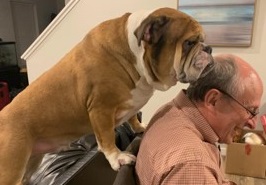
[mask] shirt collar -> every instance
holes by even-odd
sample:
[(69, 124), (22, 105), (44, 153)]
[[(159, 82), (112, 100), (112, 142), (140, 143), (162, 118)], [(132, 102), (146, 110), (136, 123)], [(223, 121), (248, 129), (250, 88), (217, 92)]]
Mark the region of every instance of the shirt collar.
[(202, 115), (198, 109), (195, 105), (186, 95), (186, 90), (182, 90), (175, 98), (173, 101), (174, 101), (175, 106), (181, 109), (184, 113), (193, 123), (202, 136), (202, 138), (203, 140), (213, 144), (217, 143), (219, 139), (217, 135), (211, 127), (207, 121)]

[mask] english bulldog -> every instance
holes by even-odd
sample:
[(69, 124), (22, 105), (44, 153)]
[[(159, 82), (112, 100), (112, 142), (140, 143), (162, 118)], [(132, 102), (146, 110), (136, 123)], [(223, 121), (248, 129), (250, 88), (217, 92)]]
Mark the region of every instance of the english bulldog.
[(129, 153), (121, 151), (115, 146), (115, 135), (114, 128), (120, 124), (128, 120), (135, 132), (141, 132), (145, 130), (146, 124), (139, 122), (135, 115), (147, 102), (153, 94), (154, 90), (166, 91), (178, 82), (185, 83), (193, 82), (209, 71), (209, 67), (213, 62), (210, 47), (203, 43), (204, 35), (201, 25), (191, 17), (175, 9), (167, 8), (161, 8), (153, 11), (141, 11), (133, 13), (127, 13), (117, 18), (103, 22), (91, 30), (80, 43), (79, 43), (56, 64), (33, 82), (24, 90), (8, 105), (0, 113), (0, 185), (22, 184), (23, 178), (29, 176), (26, 169), (32, 169), (37, 166), (42, 154), (50, 152), (54, 152), (67, 145), (72, 141), (88, 133), (94, 133), (99, 147), (114, 170), (118, 170), (122, 164), (130, 164), (135, 161), (135, 156)]

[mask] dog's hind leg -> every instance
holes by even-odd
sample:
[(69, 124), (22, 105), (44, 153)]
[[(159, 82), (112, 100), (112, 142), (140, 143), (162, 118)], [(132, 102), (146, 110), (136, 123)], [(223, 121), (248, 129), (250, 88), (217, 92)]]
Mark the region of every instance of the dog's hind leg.
[(115, 124), (115, 119), (114, 114), (105, 110), (96, 110), (94, 109), (89, 112), (90, 119), (97, 141), (99, 150), (101, 150), (104, 154), (106, 158), (109, 162), (112, 168), (117, 171), (120, 167), (122, 165), (135, 163), (136, 157), (133, 155), (127, 152), (122, 152), (116, 147), (115, 140), (115, 130), (114, 132)]
[(137, 117), (137, 115), (135, 115), (131, 117), (128, 121), (135, 133), (139, 133), (144, 132), (147, 126), (147, 124), (143, 123), (141, 123)]
[(7, 121), (3, 123), (1, 118), (0, 121), (0, 176), (0, 185), (15, 185), (22, 184), (22, 180), (28, 160), (30, 156), (32, 149), (32, 144), (30, 141), (30, 136), (25, 134), (25, 130), (21, 129), (22, 126), (17, 122), (14, 124)]

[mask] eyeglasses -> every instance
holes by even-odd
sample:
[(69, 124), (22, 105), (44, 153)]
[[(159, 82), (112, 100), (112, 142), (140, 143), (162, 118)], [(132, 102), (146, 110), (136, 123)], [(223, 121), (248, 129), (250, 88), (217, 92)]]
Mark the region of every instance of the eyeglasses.
[(216, 88), (218, 90), (232, 99), (247, 111), (250, 115), (249, 119), (251, 119), (255, 117), (255, 116), (259, 114), (259, 109), (253, 111), (249, 109), (241, 103), (231, 95), (227, 93), (227, 92), (220, 89)]

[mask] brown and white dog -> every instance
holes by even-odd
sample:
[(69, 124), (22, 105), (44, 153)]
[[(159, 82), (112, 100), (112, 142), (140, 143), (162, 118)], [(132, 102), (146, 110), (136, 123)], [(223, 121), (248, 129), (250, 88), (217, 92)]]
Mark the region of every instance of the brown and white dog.
[(140, 108), (147, 103), (155, 89), (164, 91), (168, 89), (179, 81), (184, 83), (195, 81), (199, 76), (208, 71), (205, 67), (212, 64), (211, 48), (203, 43), (203, 32), (200, 24), (187, 15), (174, 9), (162, 8), (154, 11), (144, 11), (133, 13), (128, 13), (118, 18), (103, 22), (88, 33), (86, 37), (53, 67), (32, 83), (7, 106), (0, 113), (0, 185), (6, 185), (21, 184), (27, 168), (32, 168), (38, 159), (39, 154), (55, 151), (83, 135), (94, 132), (99, 148), (104, 154), (114, 170), (118, 170), (121, 165), (135, 162), (135, 156), (125, 152), (121, 152), (115, 145), (115, 135), (114, 128), (128, 119), (134, 131), (139, 132), (144, 131), (146, 125), (137, 121), (135, 115)]

